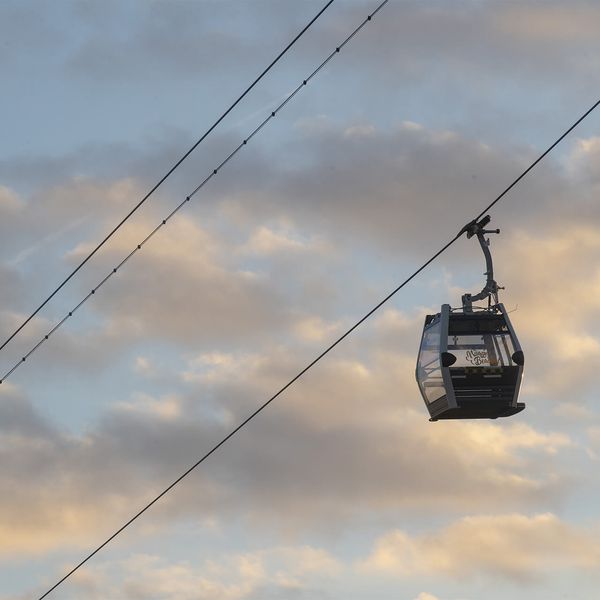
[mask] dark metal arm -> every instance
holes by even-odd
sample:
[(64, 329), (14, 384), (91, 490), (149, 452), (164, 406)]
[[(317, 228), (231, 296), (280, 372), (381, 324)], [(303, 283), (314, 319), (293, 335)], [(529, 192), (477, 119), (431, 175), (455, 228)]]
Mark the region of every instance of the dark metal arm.
[(489, 240), (486, 240), (484, 235), (493, 233), (500, 234), (500, 229), (490, 230), (483, 229), (490, 222), (491, 218), (488, 214), (478, 222), (473, 221), (468, 224), (461, 230), (461, 234), (466, 232), (468, 239), (476, 235), (481, 248), (484, 254), (486, 263), (486, 284), (480, 293), (475, 295), (467, 293), (462, 296), (463, 311), (468, 312), (472, 312), (472, 306), (473, 302), (487, 298), (490, 304), (493, 298), (494, 304), (499, 304), (498, 291), (500, 288), (494, 278), (492, 257), (489, 247)]

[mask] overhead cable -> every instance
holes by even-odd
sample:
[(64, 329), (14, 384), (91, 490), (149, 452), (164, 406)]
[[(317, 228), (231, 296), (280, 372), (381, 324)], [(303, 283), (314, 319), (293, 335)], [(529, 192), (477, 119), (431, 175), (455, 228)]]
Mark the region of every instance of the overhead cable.
[(291, 92), (284, 99), (247, 137), (243, 139), (233, 151), (213, 169), (195, 189), (187, 196), (142, 240), (76, 305), (26, 353), (0, 378), (0, 384), (9, 377), (61, 327), (68, 320), (114, 275), (173, 217), (177, 213), (251, 140), (257, 134), (313, 79), (344, 47), (383, 7), (390, 0), (384, 0), (340, 44)]
[(600, 105), (600, 100), (599, 100), (593, 105), (582, 115), (552, 144), (524, 171), (484, 209), (479, 214), (474, 220), (475, 223), (484, 215), (518, 183), (548, 154), (568, 135)]
[(54, 290), (13, 332), (0, 346), (0, 351), (36, 316), (40, 311), (105, 244), (154, 193), (206, 138), (258, 83), (307, 31), (335, 0), (329, 0), (323, 7), (262, 72), (231, 105), (209, 128), (192, 146), (130, 211), (103, 239)]
[[(385, 304), (438, 257), (459, 239), (465, 231), (464, 227), (430, 258), (415, 271), (330, 345), (236, 427), (211, 449), (192, 465), (151, 501), (140, 510), (114, 533), (67, 573), (67, 574), (37, 600), (42, 600), (114, 539), (207, 459), (266, 408), (279, 396), (292, 385)], [(503, 197), (545, 156), (571, 131), (600, 104), (599, 100), (559, 138), (509, 185), (484, 212), (486, 212)], [(386, 0), (377, 10), (378, 10), (388, 1)]]

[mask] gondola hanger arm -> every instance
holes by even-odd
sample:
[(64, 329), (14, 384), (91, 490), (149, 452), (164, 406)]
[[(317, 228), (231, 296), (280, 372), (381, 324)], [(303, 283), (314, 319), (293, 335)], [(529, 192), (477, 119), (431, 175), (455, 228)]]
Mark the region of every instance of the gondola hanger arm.
[(467, 293), (462, 296), (463, 309), (467, 312), (472, 312), (472, 308), (473, 302), (487, 298), (490, 305), (493, 298), (494, 304), (498, 304), (498, 290), (504, 288), (500, 288), (494, 278), (492, 257), (489, 247), (489, 241), (484, 236), (488, 234), (499, 234), (501, 229), (488, 230), (484, 228), (491, 220), (490, 216), (486, 215), (480, 221), (474, 220), (465, 225), (459, 233), (459, 236), (466, 232), (468, 239), (476, 235), (481, 248), (484, 254), (486, 262), (486, 284), (480, 293), (475, 295)]

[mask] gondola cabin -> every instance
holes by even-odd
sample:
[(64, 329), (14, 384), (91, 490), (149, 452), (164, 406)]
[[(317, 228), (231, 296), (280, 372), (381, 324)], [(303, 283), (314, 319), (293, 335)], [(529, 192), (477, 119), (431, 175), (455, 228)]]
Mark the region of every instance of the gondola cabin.
[(452, 309), (446, 304), (441, 307), (440, 313), (426, 316), (417, 364), (416, 375), (418, 384), (432, 421), (447, 419), (467, 419), (508, 417), (525, 409), (525, 404), (517, 402), (524, 364), (524, 356), (504, 306), (500, 303), (490, 308), (470, 310)]

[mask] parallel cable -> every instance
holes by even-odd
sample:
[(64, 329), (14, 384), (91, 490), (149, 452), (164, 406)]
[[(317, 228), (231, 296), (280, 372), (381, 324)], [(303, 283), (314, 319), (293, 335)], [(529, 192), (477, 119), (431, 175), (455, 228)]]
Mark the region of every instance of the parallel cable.
[(9, 377), (61, 327), (68, 320), (114, 275), (178, 212), (252, 139), (256, 135), (297, 95), (299, 91), (307, 85), (341, 50), (390, 0), (383, 0), (378, 7), (361, 22), (313, 71), (273, 110), (269, 114), (226, 158), (221, 161), (183, 201), (178, 205), (141, 241), (72, 309), (25, 354), (8, 370), (0, 380), (0, 384)]
[[(385, 304), (430, 264), (458, 240), (464, 232), (464, 227), (439, 250), (353, 325), (291, 379), (272, 396), (245, 419), (210, 450), (176, 479), (150, 502), (139, 511), (114, 533), (73, 568), (37, 600), (42, 600), (114, 539), (199, 466), (267, 407), (278, 397), (292, 385)], [(495, 201), (494, 204), (519, 182), (557, 143), (556, 142), (547, 150), (506, 188)], [(599, 105), (599, 101), (566, 132), (568, 133)], [(566, 136), (563, 134), (558, 141), (562, 140)], [(377, 10), (378, 10), (389, 0), (385, 1)]]
[(0, 351), (36, 316), (40, 311), (104, 245), (125, 223), (153, 194), (223, 120), (276, 64), (304, 34), (335, 0), (329, 0), (325, 5), (277, 56), (231, 105), (169, 170), (154, 186), (79, 264), (58, 286), (25, 320), (0, 346)]

